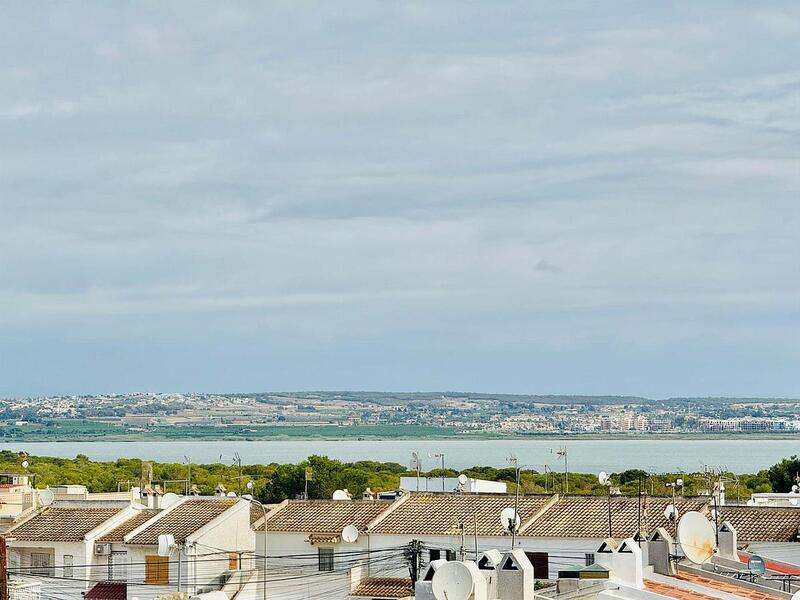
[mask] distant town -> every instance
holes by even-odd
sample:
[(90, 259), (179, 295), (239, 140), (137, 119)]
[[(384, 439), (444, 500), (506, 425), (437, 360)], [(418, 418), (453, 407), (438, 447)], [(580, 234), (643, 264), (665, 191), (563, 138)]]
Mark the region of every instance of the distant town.
[(64, 439), (80, 436), (145, 436), (156, 433), (166, 438), (243, 436), (247, 437), (296, 436), (342, 437), (357, 436), (404, 437), (439, 435), (472, 435), (489, 437), (551, 435), (734, 434), (787, 434), (800, 431), (800, 400), (757, 398), (674, 398), (658, 400), (638, 397), (500, 395), (464, 393), (299, 392), (295, 393), (212, 394), (194, 393), (141, 393), (77, 396), (59, 396), (0, 400), (0, 437), (7, 439)]

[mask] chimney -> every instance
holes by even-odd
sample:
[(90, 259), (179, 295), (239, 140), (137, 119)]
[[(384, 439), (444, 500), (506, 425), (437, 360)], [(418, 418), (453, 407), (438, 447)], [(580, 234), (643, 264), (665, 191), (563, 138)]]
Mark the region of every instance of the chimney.
[(191, 496), (199, 496), (200, 494), (199, 489), (198, 489), (196, 484), (192, 484), (189, 490), (188, 495)]
[(487, 600), (497, 600), (499, 597), (499, 584), (500, 568), (503, 557), (502, 553), (496, 549), (492, 549), (484, 552), (480, 555), (477, 564), (478, 568), (484, 576), (487, 586)]
[(670, 559), (670, 555), (675, 546), (674, 541), (672, 537), (665, 528), (659, 526), (650, 536), (648, 542), (648, 555), (649, 565), (653, 566), (653, 570), (658, 574), (674, 576), (676, 574), (674, 565)]
[(415, 600), (435, 600), (432, 589), (432, 582), (434, 574), (441, 565), (448, 561), (444, 559), (438, 559), (431, 562), (423, 572), (420, 578), (415, 585)]
[(371, 488), (367, 487), (364, 491), (362, 495), (362, 499), (365, 500), (374, 500), (375, 497), (373, 492), (372, 492)]
[(220, 497), (226, 497), (227, 495), (227, 489), (220, 481), (215, 488), (215, 496)]
[(613, 558), (618, 546), (617, 541), (611, 538), (607, 538), (595, 552), (595, 564), (599, 565), (606, 568), (610, 571), (614, 569)]
[(622, 542), (613, 555), (613, 566), (610, 578), (624, 585), (640, 589), (644, 589), (643, 578), (643, 570), (642, 553), (636, 541), (632, 538), (626, 538)]
[(738, 554), (738, 543), (736, 530), (729, 521), (724, 521), (720, 527), (718, 535), (719, 542), (718, 555), (722, 558), (736, 561), (740, 561)]
[(522, 549), (517, 548), (504, 554), (499, 571), (498, 597), (504, 600), (534, 600), (534, 568)]

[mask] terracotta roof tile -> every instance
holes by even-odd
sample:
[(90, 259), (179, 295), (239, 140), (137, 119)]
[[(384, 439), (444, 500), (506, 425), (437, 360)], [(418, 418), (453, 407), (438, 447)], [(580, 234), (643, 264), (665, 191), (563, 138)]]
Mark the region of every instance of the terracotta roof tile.
[[(413, 493), (403, 503), (378, 522), (371, 532), (383, 534), (440, 535), (454, 535), (460, 532), (459, 524), (464, 523), (466, 533), (472, 535), (475, 528), (474, 522), (476, 517), (478, 534), (497, 536), (505, 534), (500, 522), (500, 512), (505, 508), (514, 506), (515, 500), (513, 496), (502, 494), (447, 494)], [(518, 510), (522, 525), (531, 518), (551, 500), (551, 496), (520, 496)]]
[(339, 501), (329, 500), (315, 501), (290, 501), (282, 508), (269, 517), (268, 524), (269, 532), (328, 533), (339, 534), (346, 525), (354, 525), (360, 530), (364, 530), (369, 523), (391, 506), (391, 502), (383, 501), (351, 501), (343, 500)]
[(8, 537), (26, 541), (82, 541), (86, 534), (121, 512), (121, 508), (71, 508), (49, 507), (27, 520), (14, 527), (7, 533)]
[(694, 591), (684, 589), (674, 586), (650, 580), (644, 580), (646, 590), (660, 595), (672, 598), (676, 600), (718, 600), (716, 596), (709, 595)]
[(360, 597), (383, 598), (403, 598), (415, 595), (409, 578), (374, 577), (364, 580), (350, 595)]
[[(529, 526), (521, 532), (521, 536), (536, 537), (599, 538), (608, 537), (608, 496), (566, 496), (561, 498)], [(639, 497), (611, 496), (611, 509), (612, 537), (623, 538), (635, 535), (638, 529), (639, 517)], [(646, 534), (660, 527), (666, 527), (671, 533), (672, 527), (664, 516), (665, 509), (673, 500), (666, 498), (642, 497), (642, 532)], [(707, 504), (707, 499), (688, 498), (675, 500), (680, 514), (690, 511), (703, 510)]]
[(84, 596), (87, 600), (127, 600), (127, 583), (121, 582), (99, 582), (90, 589)]
[(738, 542), (788, 542), (797, 541), (797, 537), (800, 530), (800, 509), (794, 508), (753, 507), (737, 506), (721, 506), (719, 510), (719, 523), (729, 521), (736, 530)]
[(738, 585), (734, 582), (729, 583), (690, 573), (684, 571), (678, 573), (677, 578), (688, 582), (706, 587), (715, 590), (735, 595), (752, 600), (776, 600), (781, 596), (769, 594)]
[(187, 500), (170, 509), (169, 512), (138, 533), (126, 543), (137, 545), (157, 545), (159, 535), (166, 534), (172, 534), (178, 543), (184, 542), (187, 537), (219, 516), (239, 502), (237, 498), (223, 499), (193, 499)]
[(99, 538), (100, 541), (109, 542), (123, 542), (126, 535), (145, 523), (161, 511), (148, 509), (139, 511), (130, 518), (114, 529)]

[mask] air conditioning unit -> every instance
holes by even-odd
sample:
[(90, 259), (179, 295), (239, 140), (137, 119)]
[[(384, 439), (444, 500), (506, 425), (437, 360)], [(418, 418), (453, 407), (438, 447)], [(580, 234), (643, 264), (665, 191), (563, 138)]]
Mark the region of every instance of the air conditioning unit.
[(103, 556), (111, 554), (111, 543), (106, 543), (96, 542), (94, 548), (94, 556)]

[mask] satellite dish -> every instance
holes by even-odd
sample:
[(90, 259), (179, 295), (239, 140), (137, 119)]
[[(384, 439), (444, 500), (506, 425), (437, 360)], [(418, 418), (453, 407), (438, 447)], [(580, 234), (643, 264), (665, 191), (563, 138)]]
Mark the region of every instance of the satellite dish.
[(677, 508), (672, 504), (668, 504), (663, 512), (664, 516), (668, 521), (672, 521), (676, 519), (678, 514)]
[(169, 534), (163, 534), (158, 536), (158, 555), (162, 557), (169, 557), (171, 551), (175, 544), (175, 540), (173, 535)]
[(500, 516), (500, 522), (505, 531), (518, 531), (520, 524), (520, 517), (513, 507), (509, 507), (502, 510)]
[(333, 493), (332, 499), (335, 500), (350, 500), (349, 496), (346, 491), (338, 489)]
[(747, 506), (755, 506), (755, 501), (751, 498), (752, 499), (748, 499), (746, 503)]
[(792, 493), (796, 493), (800, 492), (800, 486), (799, 486), (796, 484), (792, 486), (792, 490), (791, 488)]
[(50, 506), (54, 501), (54, 492), (48, 488), (39, 492), (39, 501), (42, 506)]
[(354, 525), (347, 525), (342, 531), (341, 538), (344, 542), (348, 543), (352, 543), (356, 542), (359, 536), (359, 532), (358, 528)]
[(692, 563), (702, 564), (709, 560), (716, 552), (715, 531), (713, 524), (704, 516), (700, 513), (695, 511), (689, 511), (679, 521), (677, 529), (677, 539), (684, 554)]
[(231, 498), (235, 498), (236, 497), (236, 493), (232, 491), (231, 491), (227, 493), (227, 497)]
[(751, 575), (760, 576), (764, 575), (766, 571), (766, 566), (763, 558), (757, 555), (751, 555), (747, 563), (748, 570)]
[(683, 487), (684, 482), (682, 478), (678, 478), (675, 483), (677, 487)]
[(176, 504), (181, 498), (176, 494), (170, 492), (163, 495), (160, 505), (162, 509), (166, 509)]
[(601, 471), (598, 475), (598, 480), (600, 484), (605, 485), (609, 482), (609, 477), (608, 475), (605, 471)]
[(21, 464), (21, 465), (23, 469), (27, 469), (29, 467), (29, 463), (27, 460), (23, 460)]
[(800, 591), (796, 592), (795, 592), (791, 599), (792, 600), (800, 600)]
[(464, 563), (453, 561), (449, 561), (439, 566), (432, 578), (432, 592), (436, 600), (467, 600), (472, 595), (474, 587), (472, 573)]
[(458, 480), (459, 484), (464, 485), (468, 484), (469, 478), (465, 474), (461, 474), (458, 476)]

